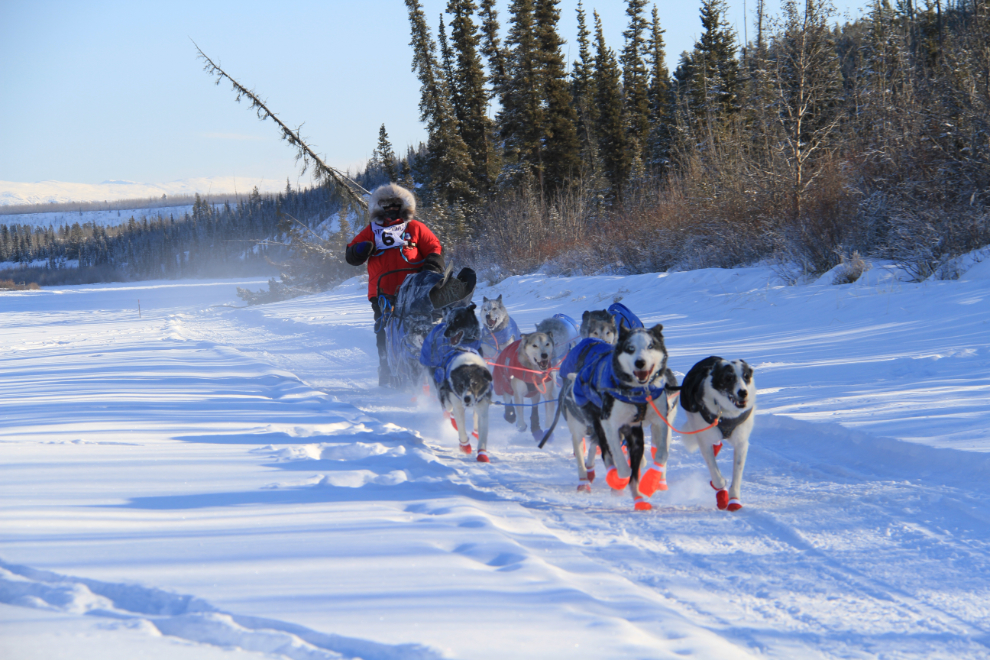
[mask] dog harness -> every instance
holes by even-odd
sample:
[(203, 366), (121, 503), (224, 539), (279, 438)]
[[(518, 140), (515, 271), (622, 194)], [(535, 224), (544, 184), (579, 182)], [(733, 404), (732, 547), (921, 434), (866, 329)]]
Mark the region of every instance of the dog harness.
[(580, 371), (585, 364), (593, 346), (597, 343), (602, 344), (607, 343), (597, 338), (587, 338), (582, 340), (573, 348), (569, 351), (559, 366), (558, 372), (561, 383), (566, 382), (568, 376), (573, 373)]
[[(603, 405), (603, 395), (607, 393), (615, 399), (626, 403), (645, 405), (648, 397), (652, 399), (660, 399), (664, 394), (664, 383), (662, 371), (658, 371), (651, 382), (644, 386), (627, 386), (620, 381), (614, 372), (612, 360), (614, 349), (612, 345), (596, 340), (591, 344), (586, 338), (575, 350), (585, 349), (584, 364), (577, 372), (574, 385), (574, 399), (579, 407), (590, 403), (600, 409)], [(654, 384), (659, 378), (661, 385)]]
[(543, 372), (525, 367), (519, 362), (518, 351), (521, 340), (516, 340), (501, 350), (493, 365), (493, 381), (496, 395), (504, 396), (513, 395), (511, 382), (513, 378), (527, 384), (526, 398), (539, 398), (546, 390), (546, 384), (552, 377), (552, 373), (549, 369)]
[(474, 353), (480, 355), (480, 341), (476, 340), (453, 345), (444, 334), (447, 324), (442, 322), (433, 328), (424, 340), (419, 359), (420, 363), (431, 370), (431, 375), (438, 388), (450, 375), (450, 369), (454, 359), (463, 353)]
[(500, 330), (494, 331), (489, 328), (486, 324), (482, 324), (483, 329), (481, 343), (482, 346), (491, 349), (490, 354), (498, 355), (502, 349), (517, 339), (521, 337), (521, 333), (517, 324), (511, 317), (508, 317), (508, 322), (505, 327)]
[(736, 418), (717, 417), (711, 414), (703, 404), (702, 404), (697, 411), (702, 417), (708, 424), (713, 424), (718, 419), (718, 428), (721, 433), (723, 439), (730, 437), (736, 428), (746, 421), (752, 414), (754, 408), (750, 408)]
[(615, 317), (617, 331), (620, 324), (624, 324), (627, 329), (641, 328), (645, 327), (642, 321), (630, 310), (625, 306), (620, 303), (615, 302), (606, 310)]

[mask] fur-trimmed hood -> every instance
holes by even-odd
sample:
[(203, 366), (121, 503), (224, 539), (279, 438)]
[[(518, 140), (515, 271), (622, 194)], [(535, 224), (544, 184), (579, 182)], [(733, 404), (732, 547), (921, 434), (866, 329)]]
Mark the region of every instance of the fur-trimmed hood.
[(412, 192), (396, 184), (390, 183), (378, 187), (372, 192), (369, 202), (369, 213), (372, 222), (380, 221), (385, 219), (383, 207), (391, 200), (396, 199), (402, 202), (401, 220), (408, 220), (414, 217), (416, 209), (416, 199)]

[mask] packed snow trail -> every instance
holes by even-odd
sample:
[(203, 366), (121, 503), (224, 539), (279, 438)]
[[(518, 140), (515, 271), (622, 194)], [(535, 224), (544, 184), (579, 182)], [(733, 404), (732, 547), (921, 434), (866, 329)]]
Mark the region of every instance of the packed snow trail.
[[(674, 442), (668, 492), (654, 496), (654, 512), (634, 515), (628, 496), (614, 497), (597, 481), (592, 495), (578, 494), (569, 443), (560, 430), (546, 452), (494, 415), (489, 466), (462, 457), (433, 397), (411, 398), (376, 386), (370, 312), (358, 281), (318, 296), (247, 309), (210, 306), (232, 298), (161, 285), (164, 298), (153, 318), (136, 324), (124, 309), (92, 313), (84, 286), (65, 289), (55, 317), (43, 297), (0, 298), (22, 305), (1, 340), (0, 379), (18, 384), (18, 395), (0, 397), (1, 568), (24, 565), (60, 573), (73, 583), (145, 584), (207, 603), (223, 621), (268, 619), (277, 631), (365, 639), (377, 658), (411, 648), (448, 657), (912, 657), (980, 658), (990, 653), (990, 514), (985, 513), (990, 444), (985, 429), (990, 413), (990, 287), (984, 261), (959, 282), (899, 283), (893, 270), (877, 268), (857, 285), (777, 287), (767, 269), (588, 278), (511, 278), (476, 296), (501, 294), (524, 330), (553, 313), (605, 308), (617, 295), (648, 323), (663, 321), (673, 369), (682, 373), (707, 354), (746, 358), (756, 369), (759, 405), (739, 514), (717, 513), (702, 460)], [(240, 646), (245, 654), (272, 651), (208, 626), (199, 639), (161, 630), (209, 649)], [(17, 603), (71, 612), (73, 606), (31, 601), (41, 587)], [(116, 305), (126, 293), (109, 286), (101, 295)], [(0, 651), (10, 628), (0, 610)]]

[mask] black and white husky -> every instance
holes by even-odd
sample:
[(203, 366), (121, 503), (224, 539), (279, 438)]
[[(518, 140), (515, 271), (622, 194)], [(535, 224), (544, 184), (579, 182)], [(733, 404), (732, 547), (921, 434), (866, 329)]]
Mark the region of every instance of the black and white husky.
[(475, 304), (466, 307), (452, 308), (445, 312), (443, 322), (425, 339), (421, 362), (431, 369), (436, 390), (442, 407), (452, 418), (458, 432), (460, 449), (469, 455), (472, 451), (466, 428), (466, 409), (472, 409), (474, 414), (474, 429), (478, 439), (477, 461), (488, 463), (487, 445), (489, 422), (489, 410), (492, 394), (492, 376), (485, 361), (477, 351), (481, 330), (475, 311)]
[[(580, 481), (587, 482), (593, 478), (595, 438), (605, 440), (600, 442), (603, 460), (608, 467), (607, 481), (615, 490), (629, 486), (636, 510), (648, 510), (653, 507), (645, 499), (656, 490), (655, 486), (646, 493), (640, 487), (640, 473), (645, 464), (644, 424), (650, 424), (656, 463), (666, 465), (670, 438), (669, 427), (658, 417), (657, 410), (666, 417), (670, 417), (665, 388), (677, 382), (667, 368), (668, 356), (662, 333), (662, 324), (649, 329), (641, 328), (627, 330), (623, 324), (619, 329), (618, 342), (614, 347), (600, 340), (585, 339), (575, 348), (582, 363), (568, 376), (560, 396), (560, 406), (570, 429)], [(584, 436), (590, 439), (587, 460), (581, 447)], [(623, 453), (622, 442), (625, 441), (628, 457)]]
[(473, 409), (474, 417), (474, 429), (478, 436), (477, 461), (488, 463), (487, 445), (489, 424), (489, 413), (492, 391), (492, 376), (485, 361), (478, 353), (466, 350), (451, 360), (446, 376), (440, 385), (438, 395), (442, 406), (452, 417), (456, 424), (459, 437), (459, 445), (470, 453), (470, 441), (468, 437), (465, 423), (466, 409)]
[[(693, 366), (683, 381), (679, 403), (687, 414), (685, 428), (687, 432), (708, 429), (693, 435), (681, 435), (688, 448), (699, 448), (711, 474), (711, 485), (716, 491), (717, 509), (735, 511), (742, 508), (740, 496), (742, 477), (748, 450), (748, 441), (753, 427), (756, 402), (756, 389), (753, 378), (753, 369), (743, 360), (728, 361), (712, 355)], [(724, 439), (733, 447), (733, 469), (731, 485), (726, 490), (726, 482), (717, 466), (716, 455)]]

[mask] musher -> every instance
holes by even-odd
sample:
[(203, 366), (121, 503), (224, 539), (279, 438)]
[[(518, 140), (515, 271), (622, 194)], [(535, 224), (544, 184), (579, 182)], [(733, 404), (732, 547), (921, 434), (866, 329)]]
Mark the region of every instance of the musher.
[(359, 266), (367, 262), (369, 280), (368, 293), (376, 324), (376, 336), (379, 359), (379, 386), (389, 386), (393, 382), (387, 360), (385, 328), (378, 325), (383, 313), (378, 297), (380, 293), (394, 304), (396, 295), (405, 278), (412, 273), (425, 270), (443, 274), (445, 266), (440, 242), (427, 226), (415, 219), (416, 201), (412, 192), (395, 184), (386, 184), (374, 189), (369, 202), (370, 223), (347, 245), (345, 259), (351, 266)]

